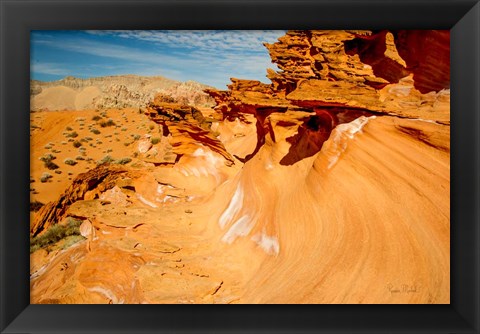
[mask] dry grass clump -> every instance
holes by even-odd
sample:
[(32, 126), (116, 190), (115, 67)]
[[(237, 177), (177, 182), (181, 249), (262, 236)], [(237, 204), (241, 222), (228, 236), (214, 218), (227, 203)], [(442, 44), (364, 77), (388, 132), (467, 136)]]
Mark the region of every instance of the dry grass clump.
[(161, 138), (156, 137), (152, 137), (154, 138), (151, 138), (151, 142), (153, 145), (158, 144), (161, 140)]
[(64, 160), (64, 162), (65, 164), (73, 166), (77, 164), (78, 163), (74, 160), (70, 158), (68, 158)]
[(38, 159), (44, 162), (44, 166), (50, 170), (54, 170), (59, 168), (60, 167), (51, 161), (57, 158), (53, 155), (49, 153), (44, 155)]
[(62, 225), (56, 224), (49, 228), (46, 232), (39, 236), (30, 239), (30, 254), (37, 250), (41, 248), (45, 248), (58, 242), (63, 239), (65, 239), (68, 237), (75, 236), (74, 240), (77, 241), (73, 242), (70, 240), (64, 244), (64, 248), (71, 246), (72, 244), (81, 240), (85, 239), (80, 234), (79, 228), (83, 221), (69, 217), (68, 216), (66, 225)]
[(44, 172), (40, 178), (40, 180), (42, 183), (46, 183), (47, 181), (53, 177), (52, 175), (46, 172)]

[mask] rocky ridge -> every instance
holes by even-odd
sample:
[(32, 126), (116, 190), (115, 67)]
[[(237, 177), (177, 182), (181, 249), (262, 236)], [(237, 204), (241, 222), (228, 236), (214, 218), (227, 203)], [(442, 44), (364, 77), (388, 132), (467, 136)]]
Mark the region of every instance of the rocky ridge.
[(209, 87), (193, 81), (180, 82), (159, 76), (147, 77), (132, 75), (123, 75), (121, 76), (113, 76), (83, 79), (72, 77), (67, 77), (61, 80), (49, 82), (44, 82), (32, 80), (30, 89), (31, 95), (31, 110), (73, 110), (142, 107), (152, 101), (155, 95), (160, 93), (171, 97), (179, 103), (201, 106), (212, 106), (213, 100), (202, 90)]

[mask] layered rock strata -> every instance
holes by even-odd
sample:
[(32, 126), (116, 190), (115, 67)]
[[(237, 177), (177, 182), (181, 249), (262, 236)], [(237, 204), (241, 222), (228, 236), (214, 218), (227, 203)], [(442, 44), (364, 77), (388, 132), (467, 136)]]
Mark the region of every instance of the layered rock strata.
[(98, 167), (80, 180), (56, 202), (38, 213), (52, 223), (66, 216), (79, 217), (88, 240), (54, 255), (34, 253), (31, 281), (33, 303), (433, 303), (448, 304), (450, 300), (450, 133), (448, 31), (290, 31), (276, 43), (265, 45), (280, 71), (267, 71), (272, 84), (234, 78), (227, 91), (207, 90), (217, 103), (215, 113), (207, 115), (194, 108), (173, 103), (159, 96), (146, 107), (146, 114), (161, 126), (178, 157), (172, 166), (149, 166), (133, 170), (112, 170), (112, 180), (99, 182), (93, 188), (83, 184), (109, 166)]

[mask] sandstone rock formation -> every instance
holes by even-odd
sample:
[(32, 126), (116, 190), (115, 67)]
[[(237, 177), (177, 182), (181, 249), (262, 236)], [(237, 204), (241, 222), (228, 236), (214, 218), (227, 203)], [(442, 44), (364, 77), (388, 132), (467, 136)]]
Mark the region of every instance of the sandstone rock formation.
[(30, 89), (31, 95), (31, 110), (71, 110), (142, 107), (149, 103), (157, 93), (162, 93), (172, 98), (180, 103), (201, 106), (212, 106), (213, 100), (202, 90), (209, 87), (193, 81), (181, 82), (158, 76), (150, 77), (142, 77), (134, 75), (124, 75), (83, 79), (72, 77), (67, 77), (61, 80), (49, 82), (44, 82), (32, 80)]
[[(268, 71), (271, 84), (233, 78), (228, 91), (206, 90), (216, 100), (215, 112), (209, 114), (192, 107), (174, 103), (159, 96), (145, 108), (148, 117), (163, 127), (163, 132), (178, 157), (169, 166), (147, 163), (137, 168), (122, 169), (100, 166), (78, 179), (59, 201), (45, 206), (33, 232), (68, 215), (84, 220), (82, 231), (89, 239), (67, 249), (46, 254), (38, 251), (32, 255), (31, 286), (33, 303), (397, 303), (425, 303), (448, 304), (450, 300), (450, 148), (449, 33), (442, 31), (290, 31), (276, 43), (266, 45), (280, 72)], [(89, 186), (89, 179), (98, 180), (97, 174), (105, 177)]]

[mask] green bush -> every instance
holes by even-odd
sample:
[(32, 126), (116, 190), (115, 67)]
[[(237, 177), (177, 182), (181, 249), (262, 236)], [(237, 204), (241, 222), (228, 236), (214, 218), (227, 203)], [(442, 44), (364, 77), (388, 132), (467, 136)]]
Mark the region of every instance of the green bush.
[(132, 159), (128, 157), (124, 157), (124, 158), (119, 159), (114, 162), (115, 164), (119, 164), (124, 165), (131, 162), (132, 160)]
[[(30, 239), (30, 252), (33, 253), (34, 251), (47, 246), (52, 245), (65, 238), (72, 236), (81, 236), (80, 233), (79, 228), (82, 223), (82, 220), (72, 218), (68, 217), (65, 225), (61, 225), (57, 224), (49, 228), (46, 232), (39, 236)], [(84, 239), (83, 236), (81, 239), (77, 238), (77, 242)]]
[(43, 183), (47, 182), (51, 177), (52, 179), (52, 175), (48, 173), (45, 172), (45, 174), (44, 172), (40, 178), (40, 181)]
[(115, 126), (115, 124), (113, 120), (112, 119), (108, 119), (110, 120), (100, 122), (99, 124), (102, 128), (111, 126)]
[(106, 156), (97, 162), (97, 165), (101, 165), (107, 163), (111, 163), (115, 161), (110, 155), (106, 155)]
[(78, 137), (78, 133), (74, 131), (73, 132), (65, 134), (65, 137), (70, 138), (74, 138)]
[(153, 145), (158, 144), (161, 140), (161, 138), (155, 137), (153, 138), (151, 138), (151, 142)]
[(73, 166), (77, 164), (78, 163), (74, 160), (70, 158), (68, 158), (64, 160), (64, 162), (65, 164)]

